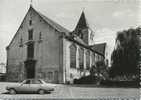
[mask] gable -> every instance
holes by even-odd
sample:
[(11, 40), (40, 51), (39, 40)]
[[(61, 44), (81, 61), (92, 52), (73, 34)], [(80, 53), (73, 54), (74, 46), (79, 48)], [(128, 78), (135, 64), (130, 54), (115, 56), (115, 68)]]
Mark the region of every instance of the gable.
[(12, 44), (16, 37), (19, 33), (20, 28), (22, 27), (23, 23), (26, 19), (27, 15), (31, 12), (33, 12), (40, 16), (41, 19), (45, 21), (45, 22), (51, 26), (59, 32), (61, 33), (65, 33), (67, 36), (69, 32), (70, 31), (66, 29), (60, 25), (50, 19), (39, 12), (35, 10), (31, 5), (23, 20), (21, 24), (16, 33), (12, 39), (10, 43), (7, 47), (8, 48), (9, 48), (11, 44)]
[(19, 32), (22, 27), (23, 27), (23, 23), (25, 22), (26, 18), (28, 15), (31, 10), (32, 12), (32, 7), (30, 7), (24, 18), (19, 27), (17, 31), (13, 37), (11, 41), (7, 47), (5, 48), (10, 48), (11, 44), (13, 43), (15, 39), (20, 33)]

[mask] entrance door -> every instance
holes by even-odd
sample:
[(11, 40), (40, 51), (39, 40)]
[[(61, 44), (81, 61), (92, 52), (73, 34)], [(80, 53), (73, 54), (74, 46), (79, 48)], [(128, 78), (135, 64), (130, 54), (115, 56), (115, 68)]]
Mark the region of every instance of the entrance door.
[(35, 61), (31, 61), (33, 60), (29, 61), (26, 61), (25, 65), (26, 73), (26, 78), (35, 78)]

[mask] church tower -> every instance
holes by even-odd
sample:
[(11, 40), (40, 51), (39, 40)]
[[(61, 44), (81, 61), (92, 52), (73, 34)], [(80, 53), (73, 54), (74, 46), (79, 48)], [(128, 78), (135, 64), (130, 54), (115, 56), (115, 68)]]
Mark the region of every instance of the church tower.
[(77, 24), (75, 28), (74, 33), (82, 39), (85, 43), (89, 45), (93, 44), (93, 42), (92, 44), (94, 36), (93, 32), (90, 28), (87, 22), (84, 11), (82, 11), (81, 15)]

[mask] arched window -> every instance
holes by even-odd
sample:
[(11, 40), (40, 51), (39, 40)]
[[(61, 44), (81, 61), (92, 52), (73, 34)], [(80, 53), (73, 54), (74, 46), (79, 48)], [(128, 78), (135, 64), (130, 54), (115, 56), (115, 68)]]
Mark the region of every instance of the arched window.
[(32, 20), (29, 20), (29, 24), (31, 27), (32, 23)]
[(79, 50), (79, 65), (80, 69), (84, 69), (84, 50), (85, 49), (81, 48)]
[(76, 47), (73, 43), (70, 47), (70, 67), (72, 68), (76, 68)]
[(20, 38), (19, 45), (19, 47), (22, 47), (23, 45), (23, 40), (24, 39)]
[(86, 53), (86, 69), (89, 69), (90, 67), (90, 52), (88, 50)]
[(95, 63), (95, 53), (92, 53), (91, 57), (92, 61), (92, 65), (96, 64)]

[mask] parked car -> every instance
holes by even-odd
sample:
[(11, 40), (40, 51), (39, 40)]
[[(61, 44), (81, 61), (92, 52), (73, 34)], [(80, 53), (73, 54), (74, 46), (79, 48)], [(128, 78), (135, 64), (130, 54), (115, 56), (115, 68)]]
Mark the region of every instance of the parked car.
[(23, 93), (40, 93), (38, 94), (51, 93), (49, 92), (54, 91), (54, 85), (48, 84), (44, 81), (40, 79), (26, 79), (28, 80), (24, 80), (22, 83), (15, 85), (11, 86), (7, 86), (6, 88), (9, 92), (10, 94)]

